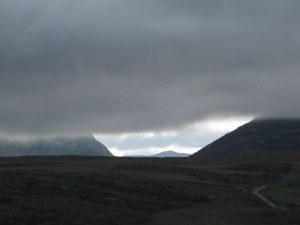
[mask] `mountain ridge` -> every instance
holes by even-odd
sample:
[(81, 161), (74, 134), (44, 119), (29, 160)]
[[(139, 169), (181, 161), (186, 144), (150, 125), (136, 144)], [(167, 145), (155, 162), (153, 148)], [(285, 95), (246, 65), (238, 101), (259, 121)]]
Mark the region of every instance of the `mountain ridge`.
[(155, 157), (159, 158), (176, 157), (187, 157), (191, 155), (186, 153), (181, 153), (170, 150), (166, 151), (165, 151), (151, 155), (128, 155), (124, 157)]
[(98, 141), (92, 136), (82, 136), (80, 137), (60, 137), (46, 138), (27, 141), (13, 140), (5, 138), (0, 138), (0, 156), (25, 156), (62, 155), (69, 155), (92, 156), (113, 156), (111, 152), (103, 144)]
[(235, 130), (226, 134), (192, 155), (191, 157), (212, 156), (235, 156), (239, 155), (262, 154), (266, 154), (289, 151), (300, 151), (300, 119), (297, 118), (293, 119), (283, 119), (255, 119), (239, 127)]

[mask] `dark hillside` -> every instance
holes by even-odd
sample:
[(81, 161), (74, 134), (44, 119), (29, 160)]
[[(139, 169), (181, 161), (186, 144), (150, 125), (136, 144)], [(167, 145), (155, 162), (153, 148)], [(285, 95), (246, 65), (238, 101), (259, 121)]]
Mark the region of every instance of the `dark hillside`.
[(259, 120), (254, 120), (246, 124), (227, 134), (203, 148), (191, 157), (208, 156), (233, 156), (238, 155), (261, 154), (265, 154), (278, 152), (295, 151), (300, 150), (300, 119), (257, 119)]
[(103, 144), (99, 142), (92, 136), (88, 137), (64, 138), (62, 137), (58, 138), (44, 139), (26, 142), (22, 141), (14, 141), (6, 139), (0, 139), (0, 156), (21, 156), (44, 155), (71, 155), (94, 156), (113, 156), (109, 150)]

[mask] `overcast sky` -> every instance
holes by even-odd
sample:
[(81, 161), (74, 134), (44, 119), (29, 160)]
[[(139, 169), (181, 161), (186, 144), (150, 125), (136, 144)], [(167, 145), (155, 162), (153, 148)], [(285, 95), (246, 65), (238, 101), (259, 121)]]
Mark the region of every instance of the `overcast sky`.
[[(300, 93), (300, 0), (294, 0), (183, 0), (43, 0), (0, 0), (0, 134), (14, 136), (73, 135), (96, 133), (115, 139), (131, 134), (139, 142), (139, 137), (154, 134), (163, 139), (163, 133), (173, 132), (173, 138), (180, 133), (180, 138), (170, 140), (169, 145), (176, 145), (176, 141), (186, 134), (189, 127), (212, 120), (219, 121), (225, 118), (236, 118), (241, 122), (256, 117), (298, 117), (300, 113), (299, 97)], [(157, 141), (152, 139), (153, 147)]]

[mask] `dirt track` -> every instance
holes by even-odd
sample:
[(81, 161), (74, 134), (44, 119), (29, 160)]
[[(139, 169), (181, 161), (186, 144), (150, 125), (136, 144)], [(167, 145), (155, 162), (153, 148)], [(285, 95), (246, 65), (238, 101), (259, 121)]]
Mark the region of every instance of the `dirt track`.
[(266, 189), (266, 185), (262, 185), (264, 186), (261, 186), (257, 188), (253, 191), (253, 194), (260, 198), (263, 202), (267, 203), (270, 207), (283, 210), (289, 210), (286, 208), (284, 208), (276, 206), (276, 204), (275, 204), (271, 201), (259, 193), (259, 191), (264, 190), (262, 189)]

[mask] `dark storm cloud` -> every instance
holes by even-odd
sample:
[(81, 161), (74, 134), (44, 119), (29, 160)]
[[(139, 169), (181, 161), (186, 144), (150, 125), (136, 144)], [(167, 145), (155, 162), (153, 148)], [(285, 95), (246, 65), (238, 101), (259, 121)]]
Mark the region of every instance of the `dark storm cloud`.
[(17, 134), (35, 134), (79, 133), (94, 132), (113, 133), (134, 131), (175, 129), (192, 122), (213, 116), (234, 115), (277, 116), (300, 116), (298, 100), (300, 93), (298, 86), (300, 82), (300, 28), (299, 1), (264, 0), (244, 1), (234, 1), (156, 0), (148, 1), (126, 0), (81, 1), (77, 0), (28, 1), (4, 0), (0, 2), (0, 102), (0, 133)]

